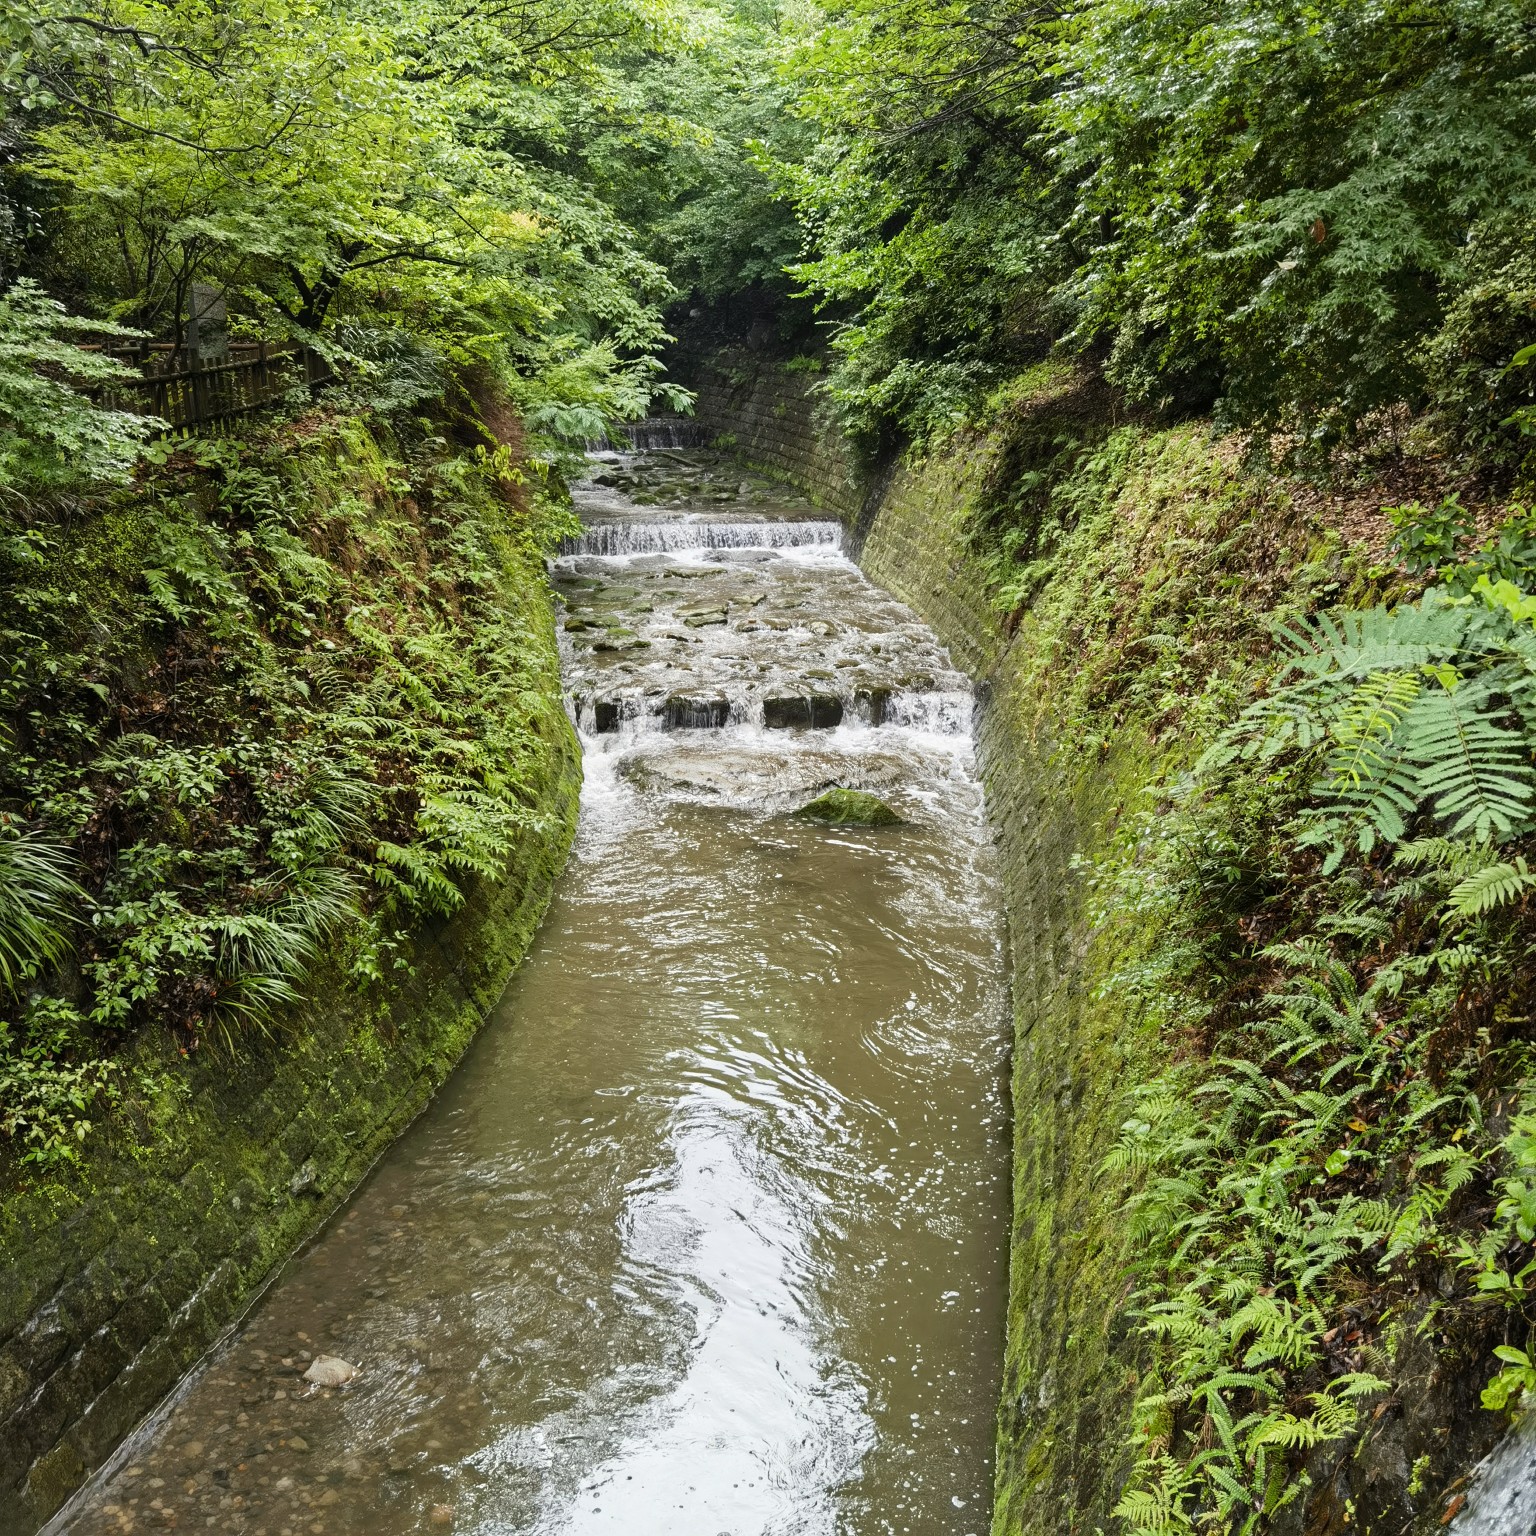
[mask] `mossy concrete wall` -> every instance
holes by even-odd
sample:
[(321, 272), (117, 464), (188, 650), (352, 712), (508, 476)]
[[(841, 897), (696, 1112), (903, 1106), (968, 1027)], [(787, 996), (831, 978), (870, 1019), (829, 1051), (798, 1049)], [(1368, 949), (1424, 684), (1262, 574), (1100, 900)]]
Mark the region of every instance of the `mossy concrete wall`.
[[(977, 756), (1002, 859), (1012, 967), (1014, 1152), (1010, 1295), (997, 1444), (994, 1536), (1107, 1530), (1132, 1461), (1127, 1442), (1140, 1365), (1137, 1341), (1124, 1311), (1129, 1288), (1121, 1207), (1126, 1190), (1100, 1168), (1122, 1122), (1123, 1091), (1153, 1051), (1139, 1020), (1099, 997), (1096, 983), (1120, 962), (1124, 940), (1090, 930), (1075, 862), (1103, 848), (1124, 809), (1142, 798), (1162, 756), (1178, 749), (1176, 735), (1160, 741), (1138, 728), (1110, 731), (1102, 750), (1061, 739), (1079, 726), (1069, 694), (1128, 639), (1109, 631), (1072, 640), (1070, 620), (1046, 637), (1032, 612), (1014, 625), (998, 609), (967, 530), (1001, 465), (1002, 437), (969, 436), (924, 459), (860, 479), (803, 379), (762, 365), (754, 376), (740, 361), (701, 376), (699, 417), (754, 464), (778, 471), (848, 520), (852, 551), (871, 578), (915, 608), (978, 684)], [(1215, 505), (1186, 478), (1198, 471), (1224, 478), (1206, 443), (1193, 432), (1162, 448), (1190, 459), (1168, 468), (1174, 491), (1161, 504), (1117, 509), (1107, 522), (1115, 552), (1156, 550), (1153, 572), (1108, 569), (1088, 583), (1160, 584), (1181, 537), (1202, 538), (1183, 522)]]
[[(560, 702), (552, 616), (543, 622), (545, 699), (531, 723), (543, 745), (534, 791), (539, 822), (523, 838), (500, 883), (477, 888), (450, 922), (418, 938), (406, 979), (389, 989), (355, 990), (337, 974), (316, 977), (309, 1003), (283, 1028), (231, 1058), (212, 1049), (191, 1067), (189, 1090), (139, 1122), (106, 1129), (83, 1167), (67, 1180), (11, 1192), (0, 1205), (0, 1534), (18, 1536), (35, 1531), (115, 1448), (243, 1309), (281, 1262), (311, 1235), (431, 1097), (472, 1039), (531, 942), (569, 848), (580, 785), (579, 749)], [(541, 575), (530, 566), (528, 601), (547, 609)]]
[(751, 352), (723, 353), (706, 364), (700, 382), (695, 414), (704, 438), (730, 450), (746, 464), (786, 480), (818, 504), (855, 521), (868, 493), (865, 478), (843, 438), (826, 424), (817, 409), (816, 375), (761, 362)]

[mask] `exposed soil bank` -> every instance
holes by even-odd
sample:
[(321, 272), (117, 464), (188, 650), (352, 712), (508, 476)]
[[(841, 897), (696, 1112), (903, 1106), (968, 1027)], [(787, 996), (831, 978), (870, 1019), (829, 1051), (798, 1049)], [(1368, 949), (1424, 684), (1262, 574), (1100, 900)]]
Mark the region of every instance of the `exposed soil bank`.
[[(838, 436), (819, 422), (808, 376), (738, 352), (717, 357), (696, 379), (702, 436), (787, 479), (853, 528), (862, 568), (915, 609), (983, 688), (978, 753), (1002, 856), (1013, 971), (1014, 1208), (1006, 1365), (1000, 1406), (995, 1533), (1107, 1531), (1132, 1463), (1130, 1410), (1147, 1359), (1128, 1313), (1127, 1176), (1103, 1170), (1125, 1115), (1125, 1091), (1150, 1078), (1168, 1049), (1154, 1027), (1103, 989), (1105, 978), (1137, 960), (1153, 936), (1130, 915), (1097, 929), (1087, 920), (1080, 868), (1114, 846), (1133, 812), (1153, 808), (1170, 777), (1189, 765), (1251, 687), (1244, 674), (1266, 647), (1267, 616), (1285, 604), (1313, 607), (1365, 594), (1364, 561), (1311, 494), (1243, 472), (1236, 454), (1199, 424), (1120, 435), (1115, 458), (1069, 521), (1050, 523), (1034, 489), (1112, 440), (1114, 405), (1090, 379), (1042, 367), (1000, 404), (993, 431), (961, 436), (925, 459), (864, 474)], [(1398, 1387), (1355, 1438), (1306, 1465), (1310, 1491), (1284, 1513), (1286, 1529), (1402, 1531), (1437, 1527), (1466, 1472), (1500, 1435), (1503, 1421), (1477, 1403), (1495, 1339), (1445, 1332), (1409, 1342), (1392, 1362)], [(1003, 508), (1018, 541), (1006, 568), (1017, 587), (1000, 597), (999, 565), (986, 565), (987, 525)]]
[[(570, 845), (580, 784), (579, 754), (560, 696), (551, 600), (541, 560), (510, 545), (496, 576), (500, 600), (525, 623), (532, 649), (518, 706), (532, 741), (526, 779), (530, 816), (499, 882), (475, 884), (453, 918), (419, 932), (388, 982), (348, 982), (340, 954), (304, 983), (305, 1003), (263, 1033), (239, 1034), (234, 1052), (213, 1042), (183, 1057), (171, 1032), (148, 1025), (131, 1047), (134, 1081), (165, 1081), (165, 1103), (131, 1099), (96, 1126), (78, 1166), (40, 1178), (12, 1165), (0, 1209), (0, 1532), (34, 1531), (180, 1379), (281, 1263), (306, 1239), (425, 1104), (467, 1047), (527, 949)], [(352, 436), (368, 453), (324, 456), (327, 475), (344, 478), (364, 537), (371, 505), (408, 519), (373, 475), (384, 457), (359, 426)], [(476, 515), (505, 520), (506, 512), (477, 489)], [(378, 535), (375, 558), (390, 546)]]

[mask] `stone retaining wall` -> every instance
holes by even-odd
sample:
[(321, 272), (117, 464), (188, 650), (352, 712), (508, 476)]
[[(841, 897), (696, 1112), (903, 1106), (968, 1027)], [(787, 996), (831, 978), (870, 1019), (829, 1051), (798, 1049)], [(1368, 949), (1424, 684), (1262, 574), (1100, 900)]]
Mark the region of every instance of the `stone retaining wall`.
[(817, 375), (762, 363), (748, 353), (722, 354), (708, 364), (699, 382), (696, 417), (705, 440), (730, 449), (748, 465), (783, 478), (816, 503), (854, 523), (865, 501), (867, 488), (846, 442), (827, 423), (814, 391)]
[[(580, 781), (579, 749), (553, 683), (536, 727), (546, 748), (536, 788), (540, 827), (526, 834), (501, 884), (479, 889), (449, 923), (418, 941), (407, 982), (386, 995), (349, 988), (340, 975), (319, 976), (301, 1016), (233, 1061), (210, 1045), (184, 1096), (93, 1150), (84, 1168), (65, 1185), (11, 1194), (0, 1208), (0, 1246), (7, 1284), (0, 1298), (0, 1536), (28, 1536), (55, 1512), (239, 1314), (285, 1259), (315, 1231), (440, 1086), (499, 997), (542, 917), (574, 829)], [(545, 620), (548, 670), (555, 675), (553, 626)]]
[(1125, 1291), (1118, 1217), (1120, 1195), (1096, 1171), (1118, 1124), (1126, 1040), (1134, 1024), (1091, 1005), (1089, 939), (1082, 924), (1072, 856), (1091, 847), (1117, 798), (1133, 790), (1144, 768), (1125, 752), (1083, 783), (1062, 779), (1038, 725), (1051, 711), (1027, 677), (1028, 631), (1011, 636), (989, 600), (985, 575), (968, 549), (963, 527), (999, 449), (985, 439), (967, 438), (943, 453), (860, 480), (847, 449), (821, 419), (805, 378), (764, 366), (751, 375), (740, 364), (699, 378), (699, 416), (755, 466), (780, 473), (804, 493), (845, 516), (860, 565), (877, 582), (917, 610), (979, 686), (978, 758), (1004, 869), (1015, 1031), (1012, 1093), (1015, 1122), (1013, 1223), (1007, 1349), (1000, 1407), (994, 1533), (1106, 1530), (1128, 1466), (1124, 1440), (1136, 1377), (1135, 1347), (1119, 1312)]

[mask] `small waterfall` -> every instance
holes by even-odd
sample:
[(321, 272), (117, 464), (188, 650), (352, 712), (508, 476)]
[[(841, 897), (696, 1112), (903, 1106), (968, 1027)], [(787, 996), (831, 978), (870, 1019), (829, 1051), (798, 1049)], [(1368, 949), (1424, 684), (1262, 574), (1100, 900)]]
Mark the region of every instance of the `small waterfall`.
[(681, 449), (703, 446), (707, 440), (703, 425), (693, 418), (681, 417), (660, 417), (627, 424), (624, 429), (629, 438), (632, 448), (638, 451), (651, 451), (661, 449)]
[(970, 690), (940, 690), (928, 692), (897, 690), (885, 700), (877, 724), (903, 727), (915, 731), (941, 735), (968, 735), (972, 730), (975, 712), (975, 697)]
[(820, 546), (842, 549), (842, 525), (833, 521), (718, 521), (682, 517), (665, 522), (621, 522), (588, 524), (580, 535), (562, 542), (561, 556), (619, 556), (715, 549), (777, 549)]
[(1536, 1412), (1527, 1412), (1486, 1459), (1472, 1472), (1465, 1503), (1449, 1526), (1450, 1536), (1529, 1536), (1536, 1527)]
[(613, 695), (576, 695), (571, 706), (579, 734), (588, 739), (612, 735), (628, 741), (675, 731), (743, 731), (755, 736), (776, 735), (783, 731), (813, 731), (819, 735), (851, 731), (861, 740), (872, 727), (962, 738), (970, 733), (975, 701), (969, 692), (955, 689), (930, 692), (860, 688), (850, 696), (838, 690), (821, 690), (791, 685), (741, 693), (709, 688), (682, 690), (657, 698), (628, 693)]

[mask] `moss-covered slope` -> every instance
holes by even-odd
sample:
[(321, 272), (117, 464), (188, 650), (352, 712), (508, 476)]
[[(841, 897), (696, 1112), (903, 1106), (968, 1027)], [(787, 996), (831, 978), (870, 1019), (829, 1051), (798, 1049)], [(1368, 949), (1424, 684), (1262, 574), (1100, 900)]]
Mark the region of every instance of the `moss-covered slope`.
[(401, 426), (335, 413), (182, 449), (137, 487), (105, 504), (26, 509), (7, 523), (4, 616), (11, 649), (0, 794), (10, 845), (58, 851), (77, 887), (63, 965), (40, 965), (4, 1025), (5, 1120), (0, 1162), (0, 1532), (32, 1531), (160, 1398), (421, 1107), (463, 1051), (530, 941), (570, 842), (580, 759), (562, 704), (538, 513), (507, 454), (467, 406)]

